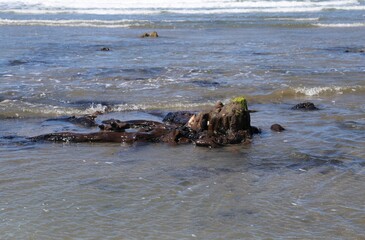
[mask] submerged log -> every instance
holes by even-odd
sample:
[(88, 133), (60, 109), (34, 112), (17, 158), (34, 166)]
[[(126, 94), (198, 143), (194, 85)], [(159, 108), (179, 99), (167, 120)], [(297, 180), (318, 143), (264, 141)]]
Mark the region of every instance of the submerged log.
[(58, 118), (54, 118), (46, 120), (47, 121), (60, 121), (67, 122), (80, 126), (88, 128), (90, 128), (98, 126), (98, 125), (95, 121), (96, 117), (101, 114), (100, 112), (96, 112), (96, 113), (79, 117), (75, 116)]
[(100, 131), (92, 133), (75, 133), (71, 132), (51, 133), (30, 138), (34, 141), (76, 142), (112, 142), (123, 143), (146, 142), (161, 142), (173, 144), (189, 143), (193, 142), (196, 146), (215, 147), (225, 146), (223, 145), (241, 143), (250, 141), (252, 134), (257, 132), (255, 128), (250, 126), (250, 115), (245, 98), (241, 97), (233, 99), (230, 103), (225, 105), (219, 101), (210, 111), (195, 114), (184, 112), (177, 114), (171, 114), (165, 117), (165, 123), (143, 120), (123, 121), (112, 119), (104, 121), (99, 125)]
[(167, 129), (157, 128), (152, 131), (148, 132), (125, 132), (103, 131), (91, 133), (81, 133), (67, 132), (53, 133), (41, 135), (31, 138), (31, 140), (36, 141), (43, 141), (66, 142), (104, 142), (127, 143), (132, 143), (137, 141), (144, 142), (161, 142), (161, 137), (167, 134)]

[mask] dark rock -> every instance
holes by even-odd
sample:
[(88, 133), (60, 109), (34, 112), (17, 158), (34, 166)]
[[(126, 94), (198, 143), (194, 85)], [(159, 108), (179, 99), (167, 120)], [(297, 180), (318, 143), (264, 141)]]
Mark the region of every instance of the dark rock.
[(292, 110), (303, 110), (308, 111), (319, 110), (313, 103), (309, 102), (304, 102), (306, 103), (300, 103), (296, 105), (293, 108), (292, 106)]
[(277, 132), (281, 132), (285, 130), (285, 128), (278, 124), (273, 124), (270, 128), (271, 130)]
[(198, 139), (195, 141), (194, 142), (196, 146), (202, 147), (206, 147), (213, 148), (221, 147), (224, 145), (220, 143), (213, 137), (204, 137), (206, 138)]
[(253, 134), (260, 134), (261, 133), (261, 129), (257, 127), (253, 126), (252, 125), (250, 130), (252, 135)]
[(365, 53), (365, 48), (347, 48), (345, 51), (345, 53)]
[(10, 61), (9, 62), (9, 66), (16, 66), (26, 64), (29, 62), (25, 60), (12, 60)]
[(198, 86), (201, 87), (219, 87), (220, 85), (220, 83), (215, 81), (211, 82), (213, 81), (203, 80), (196, 80), (192, 81), (193, 84)]
[(127, 129), (137, 129), (141, 132), (147, 132), (152, 130), (157, 127), (163, 126), (163, 124), (159, 122), (154, 121), (140, 120), (123, 121), (113, 119), (102, 121), (102, 125), (99, 125), (100, 130), (109, 131), (123, 132)]
[(104, 131), (110, 131), (121, 132), (125, 132), (125, 130), (130, 128), (131, 127), (130, 124), (126, 123), (127, 122), (122, 122), (118, 120), (110, 119), (112, 120), (103, 121), (103, 124), (99, 125), (99, 128)]
[(74, 124), (80, 125), (86, 127), (93, 127), (97, 126), (95, 120), (97, 116), (98, 115), (85, 115), (87, 116), (77, 117), (72, 117), (68, 119), (68, 121)]
[(177, 112), (170, 112), (164, 117), (162, 121), (171, 124), (178, 124), (185, 125), (194, 114), (194, 113), (186, 111), (181, 111)]

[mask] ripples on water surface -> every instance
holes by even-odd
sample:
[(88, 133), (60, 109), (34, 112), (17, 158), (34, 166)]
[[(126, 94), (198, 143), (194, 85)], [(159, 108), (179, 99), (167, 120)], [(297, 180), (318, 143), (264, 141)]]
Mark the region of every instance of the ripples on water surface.
[[(365, 147), (364, 22), (364, 1), (359, 1), (203, 1), (159, 1), (153, 4), (148, 1), (118, 3), (112, 0), (102, 6), (96, 1), (89, 1), (87, 7), (80, 1), (0, 1), (0, 187), (0, 239), (295, 239), (362, 239), (365, 234), (365, 189), (364, 185)], [(204, 109), (220, 100), (228, 102), (231, 96), (245, 95), (252, 110), (252, 124), (263, 129), (262, 134), (254, 137), (252, 144), (213, 149), (197, 148), (191, 145), (173, 147), (161, 144), (58, 144), (29, 142), (26, 137), (52, 132), (69, 131), (85, 132), (96, 131), (61, 121), (46, 121), (59, 117), (88, 114), (97, 111), (112, 111), (97, 118), (98, 123), (109, 118), (161, 120), (167, 111)], [(313, 101), (322, 110), (313, 112), (289, 110), (295, 103)], [(273, 134), (269, 129), (272, 123), (281, 123), (288, 131)], [(141, 39), (139, 35), (157, 29), (160, 39)], [(112, 51), (99, 51), (106, 46)]]

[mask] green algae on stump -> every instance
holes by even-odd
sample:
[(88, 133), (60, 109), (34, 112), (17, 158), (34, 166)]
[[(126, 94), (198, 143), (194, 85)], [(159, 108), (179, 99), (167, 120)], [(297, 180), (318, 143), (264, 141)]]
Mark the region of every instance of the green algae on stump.
[(247, 99), (246, 101), (245, 97), (241, 96), (233, 98), (231, 100), (232, 103), (236, 103), (240, 104), (242, 108), (246, 111), (248, 111), (247, 103)]

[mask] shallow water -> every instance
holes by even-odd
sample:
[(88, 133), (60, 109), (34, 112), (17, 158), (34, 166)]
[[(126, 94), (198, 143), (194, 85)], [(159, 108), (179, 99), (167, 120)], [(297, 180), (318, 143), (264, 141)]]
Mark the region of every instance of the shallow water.
[[(298, 239), (363, 239), (365, 220), (365, 171), (365, 119), (364, 10), (364, 1), (277, 2), (274, 6), (270, 2), (218, 1), (177, 1), (175, 5), (162, 0), (152, 7), (147, 0), (134, 7), (129, 0), (121, 7), (114, 0), (102, 7), (92, 0), (86, 8), (80, 1), (55, 2), (30, 0), (15, 3), (3, 0), (0, 4), (0, 183), (0, 239)], [(254, 136), (251, 144), (231, 146), (219, 149), (198, 148), (193, 145), (172, 146), (161, 144), (63, 144), (31, 142), (26, 138), (46, 133), (65, 131), (87, 132), (99, 130), (85, 128), (62, 121), (47, 121), (67, 116), (88, 114), (97, 111), (105, 112), (96, 121), (114, 118), (123, 120), (144, 119), (161, 121), (166, 112), (180, 110), (203, 110), (220, 100), (228, 102), (231, 97), (245, 95), (252, 113), (251, 122), (262, 129), (262, 134)], [(308, 112), (290, 110), (293, 105), (305, 101), (313, 101), (320, 110)], [(158, 30), (159, 39), (138, 38), (141, 33)], [(281, 133), (270, 132), (270, 126), (278, 122), (288, 130)], [(111, 51), (99, 51), (106, 46)]]
[[(196, 237), (202, 239), (296, 238), (302, 239), (315, 238), (361, 239), (363, 235), (364, 215), (364, 161), (354, 161), (342, 163), (334, 162), (333, 157), (316, 156), (303, 153), (290, 146), (280, 154), (272, 150), (271, 144), (256, 138), (252, 146), (235, 146), (214, 150), (189, 146), (167, 147), (163, 145), (123, 146), (116, 144), (27, 144), (20, 146), (7, 146), (5, 151), (1, 151), (2, 217), (2, 233), (4, 238), (56, 239), (67, 238), (98, 239), (142, 239), (188, 239)], [(268, 158), (269, 152), (274, 153)], [(267, 149), (270, 144), (271, 152)]]

